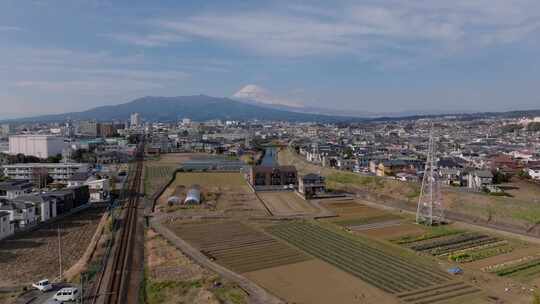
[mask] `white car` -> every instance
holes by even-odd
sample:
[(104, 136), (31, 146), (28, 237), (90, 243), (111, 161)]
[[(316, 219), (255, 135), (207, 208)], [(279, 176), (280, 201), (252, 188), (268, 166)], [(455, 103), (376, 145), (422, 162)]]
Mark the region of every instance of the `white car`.
[(45, 292), (49, 291), (53, 289), (53, 285), (46, 279), (44, 279), (32, 284), (32, 287), (37, 289), (40, 291)]
[(72, 301), (77, 301), (79, 298), (79, 293), (77, 288), (73, 287), (69, 287), (67, 288), (63, 288), (56, 293), (53, 298), (56, 301), (60, 302), (60, 303)]

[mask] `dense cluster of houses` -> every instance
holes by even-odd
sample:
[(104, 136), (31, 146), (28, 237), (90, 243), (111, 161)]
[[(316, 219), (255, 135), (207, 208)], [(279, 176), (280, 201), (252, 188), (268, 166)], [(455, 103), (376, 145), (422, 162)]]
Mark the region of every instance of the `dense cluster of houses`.
[(113, 186), (111, 182), (125, 183), (125, 176), (120, 180), (108, 175), (95, 173), (89, 171), (79, 172), (72, 175), (62, 183), (54, 183), (44, 186), (39, 183), (35, 183), (30, 179), (18, 178), (5, 180), (0, 183), (0, 240), (19, 231), (23, 231), (67, 213), (84, 205), (95, 203), (107, 202), (110, 198), (112, 189), (119, 186)]
[[(540, 140), (537, 131), (529, 131), (525, 128), (511, 133), (506, 132), (502, 126), (516, 122), (512, 120), (503, 120), (461, 121), (451, 117), (440, 119), (433, 128), (437, 145), (437, 172), (443, 184), (467, 188), (477, 191), (483, 190), (498, 191), (493, 184), (501, 181), (500, 176), (519, 176), (540, 181)], [(340, 128), (322, 125), (304, 128), (302, 135), (295, 138), (293, 146), (297, 154), (307, 161), (318, 165), (356, 173), (390, 178), (406, 181), (418, 181), (422, 178), (425, 165), (427, 146), (431, 124), (421, 120), (386, 123), (375, 123), (357, 128)]]

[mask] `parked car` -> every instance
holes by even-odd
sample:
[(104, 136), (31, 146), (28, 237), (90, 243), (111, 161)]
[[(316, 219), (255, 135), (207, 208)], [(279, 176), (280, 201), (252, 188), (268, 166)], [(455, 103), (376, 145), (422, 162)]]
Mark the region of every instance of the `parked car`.
[(53, 298), (56, 301), (60, 302), (60, 303), (73, 301), (77, 301), (79, 298), (79, 292), (77, 288), (73, 287), (69, 287), (67, 288), (63, 288), (56, 293)]
[(53, 288), (52, 284), (50, 283), (48, 279), (44, 279), (32, 284), (32, 287), (39, 290), (39, 291), (46, 292), (52, 290)]

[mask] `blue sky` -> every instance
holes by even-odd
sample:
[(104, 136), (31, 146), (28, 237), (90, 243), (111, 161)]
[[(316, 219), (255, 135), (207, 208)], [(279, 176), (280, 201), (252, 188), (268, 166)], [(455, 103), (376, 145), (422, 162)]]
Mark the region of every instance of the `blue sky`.
[(205, 1), (69, 0), (2, 0), (0, 4), (0, 118), (82, 110), (100, 105), (121, 103), (146, 95), (169, 96), (200, 94), (231, 96), (248, 84), (254, 96), (278, 103), (346, 109), (369, 112), (460, 111), (504, 110), (540, 108), (540, 0), (458, 0), (296, 1)]

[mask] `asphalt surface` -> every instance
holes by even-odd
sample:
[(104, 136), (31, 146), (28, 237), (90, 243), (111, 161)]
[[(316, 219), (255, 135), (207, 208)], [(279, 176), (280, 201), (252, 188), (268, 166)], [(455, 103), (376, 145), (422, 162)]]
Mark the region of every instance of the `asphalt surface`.
[[(62, 284), (54, 284), (52, 290), (47, 292), (42, 292), (38, 290), (34, 289), (30, 291), (25, 293), (17, 299), (16, 304), (56, 304), (60, 303), (56, 301), (53, 298), (57, 291), (65, 287), (75, 287), (79, 288), (80, 287), (68, 284), (60, 283)], [(69, 303), (75, 303), (73, 302), (66, 302)]]

